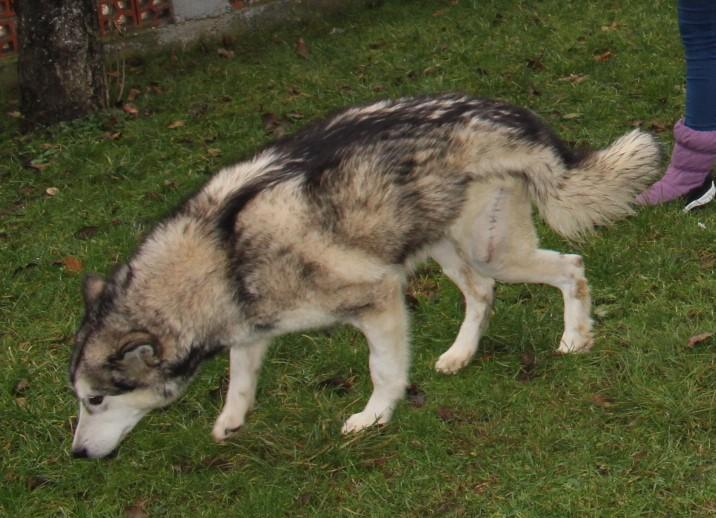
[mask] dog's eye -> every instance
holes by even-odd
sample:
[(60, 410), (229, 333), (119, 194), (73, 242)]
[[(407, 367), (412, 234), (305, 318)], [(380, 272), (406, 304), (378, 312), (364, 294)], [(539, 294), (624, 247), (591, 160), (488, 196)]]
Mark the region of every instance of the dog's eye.
[(94, 406), (99, 405), (103, 402), (104, 397), (102, 396), (92, 396), (88, 398), (88, 402), (89, 404)]

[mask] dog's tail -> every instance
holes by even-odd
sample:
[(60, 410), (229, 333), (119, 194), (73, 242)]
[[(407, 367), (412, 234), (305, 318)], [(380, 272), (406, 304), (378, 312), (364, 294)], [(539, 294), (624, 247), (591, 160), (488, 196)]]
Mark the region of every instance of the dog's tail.
[(532, 197), (542, 217), (556, 232), (569, 239), (578, 239), (598, 226), (605, 225), (625, 217), (633, 213), (633, 203), (635, 196), (646, 188), (659, 172), (661, 148), (653, 136), (639, 130), (634, 130), (620, 138), (605, 149), (589, 153), (585, 157), (571, 162), (557, 175), (555, 170), (538, 178), (532, 177), (531, 185)]

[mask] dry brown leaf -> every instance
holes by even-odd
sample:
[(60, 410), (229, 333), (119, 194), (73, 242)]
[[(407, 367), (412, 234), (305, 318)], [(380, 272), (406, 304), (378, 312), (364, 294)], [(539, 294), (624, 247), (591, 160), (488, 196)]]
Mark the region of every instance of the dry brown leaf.
[(130, 102), (134, 101), (142, 92), (139, 89), (135, 88), (131, 88), (128, 92), (127, 97), (127, 101)]
[(567, 81), (573, 84), (579, 84), (585, 80), (586, 80), (588, 76), (587, 75), (577, 74), (572, 73), (567, 76), (565, 76), (559, 79), (561, 81)]
[(122, 110), (126, 113), (134, 117), (138, 116), (139, 114), (139, 110), (136, 106), (131, 103), (126, 103), (122, 106)]
[(604, 32), (611, 32), (617, 30), (620, 26), (621, 24), (615, 20), (610, 24), (609, 25), (601, 26), (601, 30)]
[(86, 240), (91, 238), (96, 235), (99, 230), (98, 226), (91, 225), (87, 226), (84, 226), (75, 232), (74, 237), (80, 240)]
[(112, 141), (117, 140), (122, 136), (121, 132), (105, 132), (103, 135), (104, 139)]
[(208, 148), (207, 150), (207, 154), (212, 157), (216, 157), (220, 155), (221, 154), (221, 150), (217, 148)]
[(48, 196), (56, 196), (60, 192), (58, 188), (56, 187), (48, 187), (45, 191)]
[(74, 273), (80, 273), (83, 269), (83, 264), (80, 259), (74, 256), (65, 256), (61, 261), (61, 263), (67, 271)]
[(652, 120), (649, 124), (649, 129), (654, 132), (661, 133), (667, 130), (669, 125), (665, 123), (657, 120)]
[(692, 348), (710, 339), (715, 333), (709, 332), (705, 332), (693, 336), (688, 339), (687, 347)]
[(299, 38), (295, 45), (295, 50), (296, 54), (305, 59), (309, 59), (308, 58), (310, 54), (310, 51), (303, 38)]
[(181, 127), (182, 127), (186, 124), (185, 123), (183, 120), (175, 120), (168, 125), (167, 128), (171, 129), (175, 129)]
[(18, 380), (16, 384), (14, 386), (12, 390), (13, 395), (17, 396), (25, 392), (30, 387), (30, 383), (29, 382), (26, 378), (21, 378), (23, 379)]
[(286, 131), (285, 124), (276, 114), (269, 112), (262, 114), (262, 120), (265, 130), (276, 138), (279, 138), (285, 135)]
[(22, 118), (22, 113), (16, 110), (15, 111), (11, 111), (7, 113), (8, 116), (12, 118), (16, 118), (17, 119)]
[(581, 114), (576, 112), (572, 112), (574, 113), (570, 113), (563, 115), (562, 119), (568, 120), (575, 119), (581, 117)]
[(146, 500), (139, 498), (133, 503), (124, 510), (124, 514), (125, 518), (145, 518), (149, 515), (146, 510)]
[(407, 387), (406, 392), (406, 398), (411, 405), (416, 408), (423, 407), (426, 401), (426, 395), (416, 384), (412, 384)]
[(597, 406), (604, 408), (608, 408), (614, 405), (614, 401), (600, 394), (594, 394), (592, 397), (592, 403)]
[(217, 54), (221, 57), (226, 59), (230, 59), (234, 57), (235, 53), (234, 51), (226, 49), (227, 48), (218, 48), (217, 50)]
[(444, 406), (441, 406), (436, 409), (436, 413), (439, 419), (445, 422), (449, 422), (454, 421), (456, 417), (454, 411), (449, 408)]
[(614, 57), (614, 54), (610, 51), (605, 51), (605, 52), (598, 54), (593, 57), (594, 60), (598, 62), (604, 62), (609, 60)]
[(29, 164), (30, 167), (39, 171), (42, 171), (48, 167), (49, 167), (50, 163), (46, 162), (41, 162), (33, 160)]

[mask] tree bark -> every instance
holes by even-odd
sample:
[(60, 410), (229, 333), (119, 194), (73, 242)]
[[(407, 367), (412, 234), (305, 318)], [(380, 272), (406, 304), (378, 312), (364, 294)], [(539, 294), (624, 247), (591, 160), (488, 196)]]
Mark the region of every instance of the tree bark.
[(18, 73), (21, 109), (26, 129), (81, 117), (103, 107), (106, 102), (106, 90), (102, 46), (98, 36), (97, 0), (14, 0), (18, 23)]

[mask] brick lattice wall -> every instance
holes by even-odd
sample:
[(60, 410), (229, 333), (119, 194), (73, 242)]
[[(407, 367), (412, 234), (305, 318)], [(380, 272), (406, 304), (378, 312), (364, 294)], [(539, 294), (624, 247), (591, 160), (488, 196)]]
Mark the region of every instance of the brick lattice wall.
[[(160, 26), (173, 22), (174, 13), (171, 0), (97, 0), (100, 35), (105, 35), (113, 33)], [(17, 51), (18, 45), (16, 27), (16, 18), (12, 4), (13, 0), (0, 0), (0, 58), (13, 54)], [(250, 4), (252, 0), (228, 0), (228, 5), (235, 9), (240, 9)]]

